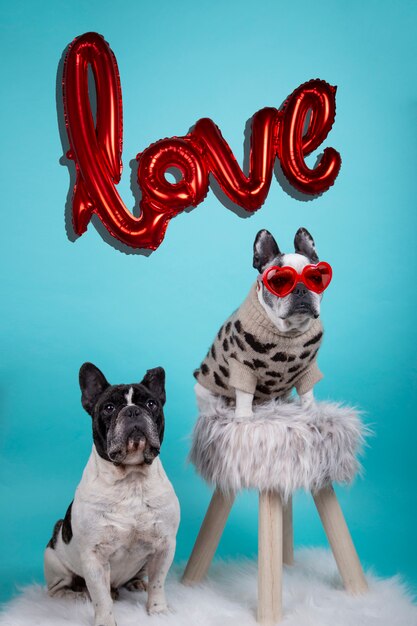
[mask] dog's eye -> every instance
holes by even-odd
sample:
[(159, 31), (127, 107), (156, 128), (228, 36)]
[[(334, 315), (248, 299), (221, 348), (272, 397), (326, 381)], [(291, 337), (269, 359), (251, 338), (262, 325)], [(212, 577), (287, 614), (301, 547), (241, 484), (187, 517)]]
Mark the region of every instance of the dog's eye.
[(104, 409), (105, 413), (110, 414), (114, 411), (115, 407), (113, 404), (109, 403), (104, 406)]
[(146, 406), (152, 410), (156, 408), (157, 407), (157, 403), (154, 400), (150, 399), (146, 402)]

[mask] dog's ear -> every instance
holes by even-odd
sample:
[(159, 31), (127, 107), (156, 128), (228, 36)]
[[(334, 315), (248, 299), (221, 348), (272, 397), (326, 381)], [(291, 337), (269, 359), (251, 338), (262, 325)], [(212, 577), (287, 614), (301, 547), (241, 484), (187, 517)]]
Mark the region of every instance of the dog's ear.
[(261, 274), (265, 268), (277, 256), (281, 254), (277, 243), (271, 233), (268, 230), (264, 229), (257, 233), (254, 243), (253, 267), (258, 270)]
[(295, 252), (301, 254), (305, 256), (314, 263), (317, 263), (319, 260), (316, 250), (315, 245), (313, 238), (309, 232), (304, 228), (299, 228), (295, 236), (294, 242)]
[(165, 370), (161, 367), (157, 367), (147, 371), (143, 379), (140, 384), (144, 385), (164, 406), (166, 398), (165, 389)]
[(109, 385), (105, 377), (99, 369), (91, 363), (87, 362), (81, 366), (79, 374), (79, 381), (82, 394), (82, 405), (87, 412), (92, 415), (95, 404), (100, 396)]

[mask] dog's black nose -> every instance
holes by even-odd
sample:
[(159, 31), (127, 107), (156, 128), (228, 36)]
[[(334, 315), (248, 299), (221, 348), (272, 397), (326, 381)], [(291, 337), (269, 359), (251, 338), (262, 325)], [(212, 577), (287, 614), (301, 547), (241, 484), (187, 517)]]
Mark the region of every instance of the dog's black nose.
[(128, 406), (124, 411), (125, 416), (130, 417), (139, 417), (141, 414), (139, 407), (135, 406)]
[(303, 283), (299, 282), (300, 283), (297, 283), (293, 291), (293, 294), (296, 296), (300, 296), (298, 297), (304, 296), (308, 293), (308, 289), (307, 288)]

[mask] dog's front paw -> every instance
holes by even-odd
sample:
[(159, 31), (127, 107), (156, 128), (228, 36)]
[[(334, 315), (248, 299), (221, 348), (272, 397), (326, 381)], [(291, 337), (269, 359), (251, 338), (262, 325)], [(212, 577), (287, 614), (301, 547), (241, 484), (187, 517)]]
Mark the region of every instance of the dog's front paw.
[(149, 615), (165, 614), (169, 613), (169, 609), (166, 603), (167, 602), (155, 601), (154, 602), (148, 603), (147, 606), (147, 611)]
[(301, 406), (302, 409), (306, 410), (310, 410), (314, 408), (315, 406), (315, 400), (314, 395), (312, 390), (300, 395), (299, 398)]

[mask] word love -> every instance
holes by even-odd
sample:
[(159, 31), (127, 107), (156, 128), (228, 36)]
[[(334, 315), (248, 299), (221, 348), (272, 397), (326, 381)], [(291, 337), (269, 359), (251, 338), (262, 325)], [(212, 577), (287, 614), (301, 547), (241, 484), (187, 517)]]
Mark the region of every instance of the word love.
[[(139, 218), (132, 214), (125, 206), (116, 188), (122, 174), (122, 96), (116, 58), (104, 38), (96, 33), (87, 33), (75, 39), (69, 47), (64, 66), (63, 93), (66, 124), (70, 147), (68, 155), (76, 164), (76, 180), (72, 202), (73, 228), (79, 236), (85, 232), (93, 213), (97, 214), (112, 236), (131, 247), (156, 249), (163, 240), (170, 219), (190, 206), (196, 206), (204, 200), (209, 188), (209, 174), (213, 175), (223, 191), (233, 202), (249, 212), (258, 210), (266, 199), (271, 181), (275, 159), (279, 159), (284, 174), (293, 187), (306, 194), (318, 194), (326, 191), (334, 183), (341, 165), (340, 154), (332, 148), (326, 148), (315, 168), (309, 169), (304, 158), (320, 146), (331, 130), (335, 117), (335, 98), (336, 88), (321, 80), (312, 80), (298, 87), (287, 99), (281, 109), (264, 108), (253, 115), (248, 176), (244, 174), (218, 127), (210, 118), (199, 119), (190, 133), (185, 136), (159, 140), (138, 155), (138, 182), (142, 192)], [(97, 103), (96, 118), (94, 122), (88, 87), (88, 69), (91, 65), (95, 82)], [(173, 184), (164, 177), (169, 168), (178, 168), (182, 178)]]

